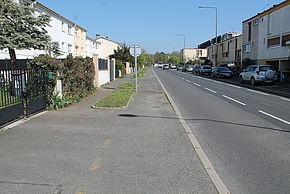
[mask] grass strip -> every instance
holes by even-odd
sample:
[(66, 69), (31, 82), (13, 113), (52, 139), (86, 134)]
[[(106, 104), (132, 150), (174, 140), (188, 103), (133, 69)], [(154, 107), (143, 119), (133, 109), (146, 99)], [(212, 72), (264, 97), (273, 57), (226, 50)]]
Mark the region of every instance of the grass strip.
[(119, 91), (115, 91), (110, 94), (95, 104), (95, 107), (110, 107), (112, 108), (117, 107), (122, 107), (126, 106), (129, 100), (133, 94), (134, 93), (133, 90), (117, 90)]
[[(148, 68), (145, 68), (139, 71), (138, 72), (138, 79), (142, 79), (143, 78), (145, 73), (146, 73), (147, 69)], [(131, 79), (137, 78), (136, 77), (135, 73), (132, 77), (131, 75)]]
[(126, 82), (118, 86), (119, 89), (134, 89), (136, 87), (136, 83), (132, 82)]

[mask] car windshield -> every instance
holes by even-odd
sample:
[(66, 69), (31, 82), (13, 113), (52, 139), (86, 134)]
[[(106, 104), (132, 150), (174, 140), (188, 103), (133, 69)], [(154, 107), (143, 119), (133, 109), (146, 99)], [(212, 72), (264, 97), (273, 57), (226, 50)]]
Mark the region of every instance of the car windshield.
[(263, 66), (259, 68), (260, 71), (264, 71), (273, 70), (273, 67), (271, 66)]
[(226, 67), (222, 67), (218, 69), (221, 71), (231, 71)]
[(210, 67), (203, 67), (203, 69), (213, 69)]

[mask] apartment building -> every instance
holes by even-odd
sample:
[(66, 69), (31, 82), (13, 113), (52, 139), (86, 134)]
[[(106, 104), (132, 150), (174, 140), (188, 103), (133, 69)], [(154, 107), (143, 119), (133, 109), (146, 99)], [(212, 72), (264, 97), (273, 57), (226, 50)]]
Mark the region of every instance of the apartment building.
[(97, 55), (95, 54), (99, 55), (99, 45), (101, 44), (94, 39), (89, 37), (86, 37), (86, 56), (89, 57), (93, 57), (93, 55)]
[(238, 33), (233, 32), (229, 32), (222, 35), (218, 36), (218, 44), (215, 44), (216, 40), (214, 38), (203, 43), (197, 47), (207, 49), (208, 55), (208, 59), (209, 59), (211, 63), (215, 64), (224, 63), (230, 63), (239, 64), (241, 60), (242, 39), (242, 35)]
[(258, 64), (266, 64), (273, 65), (275, 69), (281, 72), (290, 72), (290, 25), (289, 21), (290, 15), (290, 0), (286, 0), (279, 4), (274, 6), (271, 8), (248, 19), (243, 22), (243, 59), (249, 59), (253, 60)]
[(74, 56), (77, 56), (86, 57), (86, 36), (87, 38), (86, 34), (87, 30), (76, 24), (74, 26), (75, 30), (74, 39), (75, 50), (74, 51)]
[(182, 58), (185, 63), (191, 60), (193, 61), (198, 60), (205, 60), (207, 57), (207, 49), (188, 48), (185, 48), (180, 51), (180, 53)]
[[(39, 16), (41, 14), (45, 14), (49, 15), (51, 20), (48, 26), (45, 28), (48, 34), (51, 38), (53, 42), (58, 42), (61, 50), (63, 54), (57, 58), (65, 58), (69, 55), (80, 56), (84, 56), (85, 58), (86, 52), (86, 31), (85, 29), (66, 18), (47, 7), (40, 3), (36, 1), (28, 0), (18, 0), (15, 2), (20, 3), (29, 6), (33, 6), (35, 9), (35, 16)], [(33, 49), (27, 49), (23, 50), (16, 50), (17, 59), (31, 59), (41, 54), (45, 54), (45, 51)], [(0, 51), (0, 59), (9, 59), (9, 53), (7, 49), (5, 49)], [(75, 33), (75, 29), (77, 29), (77, 33)], [(77, 34), (77, 37), (74, 36)]]
[(108, 37), (101, 37), (100, 35), (96, 35), (96, 41), (99, 42), (99, 58), (105, 59), (109, 57), (110, 55), (114, 54), (114, 50), (118, 50), (117, 49), (120, 45), (119, 43), (109, 39)]

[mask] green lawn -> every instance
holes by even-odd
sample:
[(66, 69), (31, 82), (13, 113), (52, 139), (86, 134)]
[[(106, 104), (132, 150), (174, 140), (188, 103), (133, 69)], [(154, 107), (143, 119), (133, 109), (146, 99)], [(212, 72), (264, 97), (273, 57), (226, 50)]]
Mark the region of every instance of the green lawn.
[[(138, 72), (138, 79), (142, 79), (143, 78), (145, 73), (146, 73), (147, 69), (148, 68), (145, 68), (139, 71)], [(132, 79), (136, 78), (136, 77), (135, 73), (131, 78)]]
[(134, 93), (133, 90), (118, 90), (113, 92), (106, 97), (101, 100), (95, 104), (95, 107), (122, 107), (126, 106), (129, 100), (133, 94)]
[(130, 89), (130, 88), (134, 89), (136, 87), (136, 83), (132, 82), (126, 82), (118, 86), (118, 88), (123, 89)]

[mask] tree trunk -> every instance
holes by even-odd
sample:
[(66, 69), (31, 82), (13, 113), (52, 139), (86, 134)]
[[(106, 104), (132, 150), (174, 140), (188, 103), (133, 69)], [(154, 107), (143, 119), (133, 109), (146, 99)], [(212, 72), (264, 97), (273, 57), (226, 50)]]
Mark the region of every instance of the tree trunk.
[(11, 63), (12, 67), (16, 67), (17, 63), (16, 55), (15, 50), (16, 49), (8, 48), (9, 49), (9, 53), (11, 61)]

